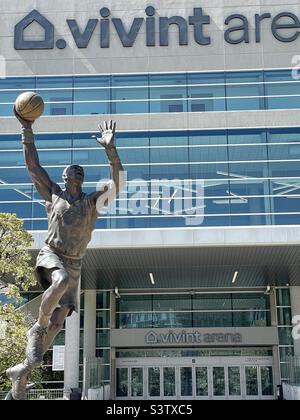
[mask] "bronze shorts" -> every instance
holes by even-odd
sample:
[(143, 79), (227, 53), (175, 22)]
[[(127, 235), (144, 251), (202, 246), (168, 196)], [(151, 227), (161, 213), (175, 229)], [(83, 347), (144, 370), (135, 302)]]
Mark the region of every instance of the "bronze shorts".
[(59, 269), (65, 270), (69, 274), (68, 286), (67, 290), (59, 302), (59, 306), (70, 306), (70, 311), (68, 315), (69, 317), (74, 310), (78, 313), (78, 289), (80, 285), (81, 270), (82, 264), (82, 259), (76, 259), (70, 258), (60, 255), (48, 246), (46, 246), (38, 253), (35, 270), (35, 274), (38, 281), (45, 291), (51, 286), (50, 277), (51, 279), (51, 274), (47, 270)]

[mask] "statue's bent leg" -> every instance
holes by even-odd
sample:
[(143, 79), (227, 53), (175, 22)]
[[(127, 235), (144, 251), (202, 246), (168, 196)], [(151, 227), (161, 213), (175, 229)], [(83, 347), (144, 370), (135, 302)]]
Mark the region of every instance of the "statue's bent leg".
[(44, 292), (39, 312), (39, 317), (37, 323), (28, 331), (27, 335), (28, 341), (26, 353), (29, 366), (33, 368), (40, 366), (42, 362), (44, 353), (45, 343), (49, 321), (58, 305), (59, 301), (66, 291), (68, 287), (68, 275), (66, 271), (61, 269), (54, 269), (51, 274), (51, 286)]
[(58, 333), (62, 330), (64, 323), (65, 320), (70, 310), (71, 309), (67, 306), (62, 306), (64, 307), (59, 308), (54, 311), (49, 323), (47, 334), (45, 337), (44, 346), (43, 352), (45, 353), (51, 345), (54, 339)]
[(41, 303), (39, 313), (38, 323), (42, 328), (47, 328), (50, 319), (53, 313), (57, 307), (60, 300), (67, 290), (68, 286), (69, 275), (65, 270), (61, 269), (55, 269), (53, 270), (49, 270), (51, 278), (50, 277), (51, 286), (44, 292)]

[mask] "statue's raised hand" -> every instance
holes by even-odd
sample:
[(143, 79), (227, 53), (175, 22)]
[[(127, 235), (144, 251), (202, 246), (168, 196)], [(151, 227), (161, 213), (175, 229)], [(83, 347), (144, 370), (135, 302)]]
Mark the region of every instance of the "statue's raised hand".
[(33, 124), (33, 122), (23, 119), (16, 111), (15, 106), (14, 109), (14, 113), (17, 119), (18, 119), (21, 124), (23, 128), (27, 129), (31, 129)]
[(99, 123), (99, 127), (98, 125), (100, 131), (101, 137), (93, 136), (97, 141), (100, 144), (107, 149), (109, 149), (115, 147), (115, 137), (116, 123), (111, 120), (109, 122), (105, 121), (104, 120), (103, 126), (104, 124), (104, 129)]

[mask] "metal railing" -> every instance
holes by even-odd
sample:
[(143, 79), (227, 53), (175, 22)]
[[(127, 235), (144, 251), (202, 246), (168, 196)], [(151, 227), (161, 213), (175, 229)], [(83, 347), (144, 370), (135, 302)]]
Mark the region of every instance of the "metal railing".
[[(63, 389), (33, 389), (28, 392), (27, 396), (27, 400), (63, 400), (64, 394), (64, 393)], [(4, 400), (7, 394), (7, 392), (0, 391), (0, 400)]]

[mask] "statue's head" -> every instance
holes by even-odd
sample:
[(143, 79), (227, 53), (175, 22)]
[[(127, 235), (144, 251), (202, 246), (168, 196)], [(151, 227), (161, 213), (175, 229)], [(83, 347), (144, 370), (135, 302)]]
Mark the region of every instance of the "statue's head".
[(82, 184), (84, 180), (84, 170), (81, 166), (77, 165), (72, 165), (67, 167), (66, 167), (63, 172), (62, 177), (63, 181), (66, 183), (69, 181), (78, 183)]

